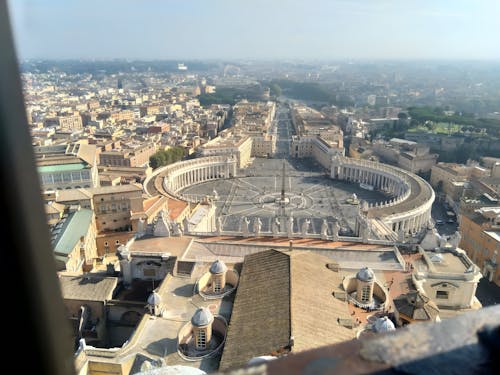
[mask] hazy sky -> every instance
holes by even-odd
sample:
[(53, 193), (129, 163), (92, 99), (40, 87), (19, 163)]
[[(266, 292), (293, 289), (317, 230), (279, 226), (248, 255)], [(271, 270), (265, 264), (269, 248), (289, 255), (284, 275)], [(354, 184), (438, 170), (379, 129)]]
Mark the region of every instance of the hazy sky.
[(10, 10), (19, 58), (120, 58), (159, 59), (224, 58), (280, 59), (285, 58), (320, 59), (366, 58), (387, 59), (435, 58), (442, 59), (500, 59), (500, 0), (230, 0), (9, 0)]

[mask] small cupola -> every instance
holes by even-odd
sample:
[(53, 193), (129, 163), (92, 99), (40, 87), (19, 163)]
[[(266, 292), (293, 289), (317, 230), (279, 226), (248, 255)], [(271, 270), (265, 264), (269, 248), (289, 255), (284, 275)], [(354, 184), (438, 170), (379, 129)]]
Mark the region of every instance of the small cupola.
[(209, 270), (211, 277), (211, 285), (213, 293), (219, 293), (223, 292), (226, 282), (226, 273), (228, 269), (224, 262), (220, 260), (215, 260), (212, 264)]
[(191, 323), (193, 327), (193, 334), (195, 338), (195, 345), (197, 350), (203, 350), (207, 348), (207, 346), (211, 339), (212, 333), (212, 324), (214, 320), (214, 316), (212, 314), (207, 308), (203, 307), (196, 310), (196, 311), (191, 319)]

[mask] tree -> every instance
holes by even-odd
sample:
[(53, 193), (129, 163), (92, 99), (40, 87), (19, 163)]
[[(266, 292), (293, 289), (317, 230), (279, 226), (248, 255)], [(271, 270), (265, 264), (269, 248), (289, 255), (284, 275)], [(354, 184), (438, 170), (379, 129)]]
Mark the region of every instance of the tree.
[(180, 146), (175, 146), (167, 150), (160, 150), (158, 151), (150, 157), (150, 165), (153, 169), (171, 164), (183, 159), (185, 155), (185, 149)]
[(270, 90), (270, 94), (273, 96), (278, 97), (281, 95), (282, 91), (280, 86), (276, 83), (273, 83), (269, 85)]
[(154, 153), (150, 158), (150, 165), (154, 170), (162, 165), (162, 161), (161, 157), (159, 153)]

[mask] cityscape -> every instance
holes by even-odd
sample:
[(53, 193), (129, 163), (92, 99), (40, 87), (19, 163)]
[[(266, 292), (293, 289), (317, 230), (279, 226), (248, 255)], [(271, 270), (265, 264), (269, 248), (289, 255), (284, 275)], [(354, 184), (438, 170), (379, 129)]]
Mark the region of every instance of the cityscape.
[[(329, 346), (346, 358), (359, 351), (360, 358), (371, 350), (358, 348), (368, 341), (405, 346), (402, 340), (412, 340), (424, 350), (423, 333), (454, 326), (476, 314), (499, 315), (500, 291), (500, 65), (498, 59), (434, 58), (334, 58), (254, 57), (162, 58), (26, 56), (18, 43), (20, 74), (27, 122), (54, 259), (54, 265), (71, 340), (74, 374), (253, 374), (294, 373), (292, 361), (311, 361), (302, 373), (323, 373), (337, 365), (317, 365), (314, 355)], [(378, 364), (339, 372), (370, 373), (383, 369)], [(477, 345), (479, 339), (471, 334), (455, 345)], [(447, 345), (438, 345), (438, 356), (447, 354)], [(399, 371), (402, 362), (383, 361)], [(424, 367), (401, 371), (427, 373)]]

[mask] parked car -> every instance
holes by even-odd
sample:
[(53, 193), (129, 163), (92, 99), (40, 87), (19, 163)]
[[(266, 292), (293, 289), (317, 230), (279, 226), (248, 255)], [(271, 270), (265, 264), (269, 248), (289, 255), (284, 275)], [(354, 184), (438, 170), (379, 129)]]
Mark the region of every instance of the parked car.
[(442, 220), (436, 220), (435, 223), (437, 225), (444, 225), (444, 221)]
[(445, 222), (450, 223), (455, 223), (455, 219), (454, 218), (450, 218)]

